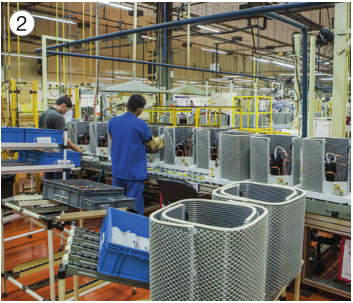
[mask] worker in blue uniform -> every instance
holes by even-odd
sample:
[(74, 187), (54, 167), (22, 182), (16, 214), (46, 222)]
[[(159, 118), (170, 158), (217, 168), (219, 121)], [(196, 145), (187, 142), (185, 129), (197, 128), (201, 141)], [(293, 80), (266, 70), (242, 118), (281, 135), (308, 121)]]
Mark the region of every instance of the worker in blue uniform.
[(143, 191), (144, 187), (144, 180), (147, 179), (147, 168), (146, 145), (153, 149), (158, 149), (163, 147), (163, 137), (153, 137), (146, 122), (138, 118), (142, 113), (143, 109), (146, 104), (146, 100), (142, 95), (134, 94), (129, 99), (127, 103), (127, 113), (118, 117), (114, 117), (109, 121), (108, 128), (109, 135), (112, 140), (111, 153), (113, 182), (113, 186), (125, 188), (125, 196), (135, 198), (135, 208), (139, 215), (143, 215), (144, 209)]

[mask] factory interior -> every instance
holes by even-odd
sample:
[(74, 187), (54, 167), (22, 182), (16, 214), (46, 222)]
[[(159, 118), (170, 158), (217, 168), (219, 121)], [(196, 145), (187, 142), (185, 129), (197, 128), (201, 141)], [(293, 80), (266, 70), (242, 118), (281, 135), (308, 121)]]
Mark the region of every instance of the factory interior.
[(351, 299), (351, 2), (93, 2), (1, 2), (1, 287), (2, 301), (290, 301), (347, 301)]

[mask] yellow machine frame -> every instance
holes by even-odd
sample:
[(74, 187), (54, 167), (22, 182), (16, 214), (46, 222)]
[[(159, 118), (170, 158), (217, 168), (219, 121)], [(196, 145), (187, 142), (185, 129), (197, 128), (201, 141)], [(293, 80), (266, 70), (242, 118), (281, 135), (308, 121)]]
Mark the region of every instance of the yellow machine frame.
[[(273, 131), (272, 122), (272, 97), (264, 96), (234, 96), (233, 99), (233, 106), (235, 106), (235, 100), (238, 99), (246, 99), (247, 101), (246, 108), (247, 106), (247, 111), (242, 113), (247, 114), (248, 114), (248, 127), (250, 119), (249, 118), (250, 114), (255, 114), (255, 128), (246, 127), (241, 129), (248, 131), (249, 132), (259, 133), (276, 134), (285, 134), (290, 135), (290, 133), (286, 132), (277, 132)], [(264, 115), (270, 114), (270, 127), (259, 128), (258, 125), (258, 116), (259, 114)], [(270, 99), (270, 111), (268, 112), (258, 112), (258, 109), (259, 99)], [(249, 103), (250, 99), (255, 99), (255, 112), (251, 112)], [(242, 123), (242, 120), (240, 116), (240, 123)]]
[[(153, 113), (157, 112), (169, 112), (173, 114), (170, 117), (171, 122), (174, 127), (177, 127), (177, 112), (193, 112), (195, 109), (195, 125), (184, 125), (187, 127), (214, 126), (221, 127), (221, 110), (224, 109), (232, 110), (234, 116), (236, 109), (240, 114), (240, 125), (239, 129), (242, 130), (242, 107), (235, 107), (237, 106), (229, 107), (219, 107), (215, 106), (205, 107), (204, 106), (194, 107), (187, 106), (183, 107), (163, 106), (159, 107), (152, 107), (152, 109), (147, 109), (143, 112), (148, 112), (151, 124), (156, 122)], [(218, 114), (218, 123), (211, 123), (199, 125), (200, 109), (213, 109), (217, 110)], [(234, 122), (232, 126), (234, 128)]]

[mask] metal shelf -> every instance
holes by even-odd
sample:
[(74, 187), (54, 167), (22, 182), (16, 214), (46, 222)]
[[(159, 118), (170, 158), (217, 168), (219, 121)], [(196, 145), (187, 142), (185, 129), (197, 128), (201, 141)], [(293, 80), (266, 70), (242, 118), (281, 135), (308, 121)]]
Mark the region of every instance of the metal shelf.
[(1, 150), (41, 150), (39, 149), (45, 150), (49, 150), (58, 148), (59, 144), (57, 143), (1, 143)]
[[(1, 174), (12, 174), (31, 173), (50, 172), (54, 172), (63, 171), (65, 165), (61, 164), (49, 165), (28, 165), (28, 163), (22, 163), (18, 162), (6, 161), (3, 160), (1, 163)], [(69, 168), (72, 170), (78, 170), (82, 168), (75, 168), (75, 164), (66, 164), (65, 168)]]

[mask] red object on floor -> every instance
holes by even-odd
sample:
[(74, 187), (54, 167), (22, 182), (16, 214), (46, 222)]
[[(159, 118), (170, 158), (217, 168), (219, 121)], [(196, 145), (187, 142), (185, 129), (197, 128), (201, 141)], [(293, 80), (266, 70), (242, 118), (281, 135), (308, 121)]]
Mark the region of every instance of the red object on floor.
[(351, 123), (351, 117), (348, 117), (347, 115), (346, 120), (346, 125), (350, 125)]
[(160, 193), (160, 208), (162, 208), (163, 203), (162, 196)]

